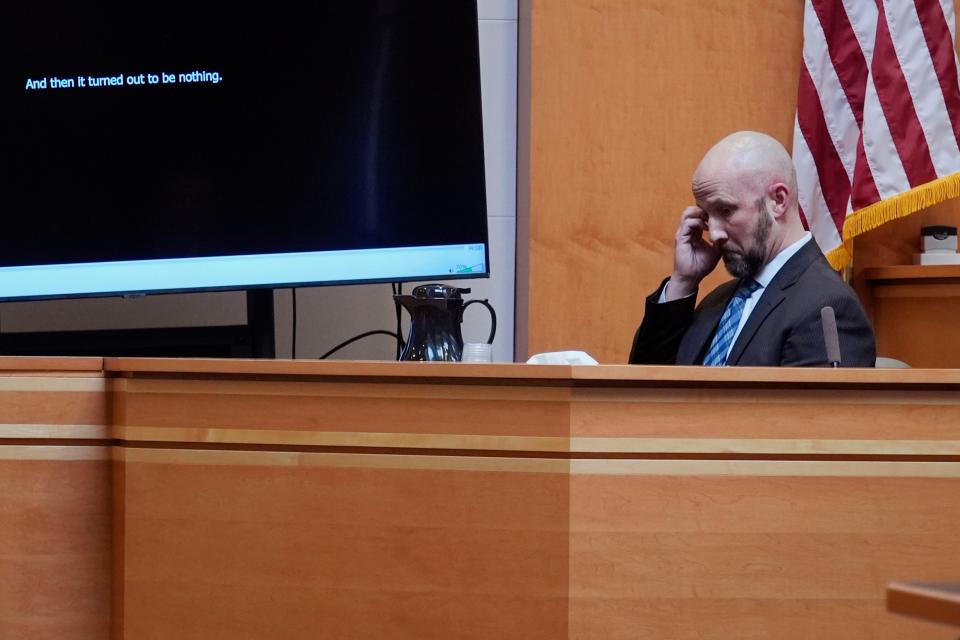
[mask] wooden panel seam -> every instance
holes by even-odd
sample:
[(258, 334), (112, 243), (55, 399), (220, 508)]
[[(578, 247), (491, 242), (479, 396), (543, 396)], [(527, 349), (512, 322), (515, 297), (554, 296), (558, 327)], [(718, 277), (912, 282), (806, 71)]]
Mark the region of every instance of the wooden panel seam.
[(114, 434), (118, 440), (197, 443), (364, 447), (569, 452), (760, 454), (807, 455), (902, 455), (953, 456), (960, 455), (960, 440), (901, 440), (724, 438), (557, 437), (494, 435), (468, 435), (331, 431), (319, 431), (194, 428), (134, 427), (115, 427)]

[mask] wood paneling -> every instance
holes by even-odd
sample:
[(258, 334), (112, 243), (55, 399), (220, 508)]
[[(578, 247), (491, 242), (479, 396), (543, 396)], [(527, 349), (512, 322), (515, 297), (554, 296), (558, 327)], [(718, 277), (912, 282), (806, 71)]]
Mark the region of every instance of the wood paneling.
[(855, 239), (854, 256), (854, 281), (859, 288), (864, 285), (863, 278), (868, 270), (881, 267), (912, 264), (913, 255), (920, 252), (922, 227), (932, 225), (947, 225), (960, 227), (960, 201), (948, 201), (902, 219), (892, 221)]
[(960, 441), (960, 396), (952, 391), (887, 391), (881, 394), (874, 391), (817, 389), (774, 390), (764, 389), (643, 389), (639, 390), (577, 389), (571, 408), (571, 437), (575, 439), (628, 439), (707, 443), (735, 442), (769, 444), (785, 454), (790, 443), (820, 442), (821, 446), (842, 441), (881, 444), (887, 441), (927, 441), (931, 444)]
[[(529, 146), (529, 185), (529, 268), (518, 261), (519, 288), (528, 291), (529, 305), (526, 321), (518, 313), (518, 331), (527, 331), (527, 353), (582, 348), (604, 363), (625, 362), (634, 331), (643, 315), (643, 299), (672, 269), (673, 238), (681, 212), (691, 201), (690, 176), (706, 150), (724, 135), (741, 128), (766, 131), (789, 146), (791, 140), (800, 60), (803, 4), (792, 0), (730, 2), (723, 0), (597, 0), (588, 3), (529, 0), (531, 19), (522, 25), (521, 37), (531, 40)], [(716, 273), (703, 284), (707, 291), (724, 278)]]
[(111, 515), (106, 390), (100, 359), (4, 358), (0, 358), (0, 575), (0, 637), (7, 639), (101, 639), (108, 635), (110, 615), (110, 569)]
[[(115, 436), (140, 441), (119, 451), (124, 494), (123, 533), (123, 637), (211, 637), (273, 638), (281, 628), (285, 637), (524, 637), (567, 637), (568, 461), (553, 459), (473, 455), (476, 450), (545, 451), (566, 446), (568, 432), (569, 368), (483, 367), (310, 363), (292, 368), (283, 363), (244, 363), (231, 377), (208, 362), (117, 361), (107, 365), (127, 377), (114, 381)], [(444, 455), (410, 455), (414, 449), (444, 449)], [(189, 443), (230, 449), (191, 449)], [(168, 448), (140, 448), (150, 440)]]
[[(374, 431), (378, 433), (410, 433), (485, 434), (526, 436), (535, 435), (565, 435), (566, 403), (562, 393), (535, 393), (526, 398), (499, 397), (492, 393), (485, 398), (457, 398), (457, 389), (445, 390), (433, 387), (434, 394), (422, 393), (400, 398), (390, 392), (384, 397), (361, 384), (352, 385), (341, 394), (329, 394), (317, 384), (316, 394), (286, 394), (280, 389), (269, 389), (270, 393), (261, 394), (256, 384), (248, 384), (245, 392), (204, 392), (205, 383), (200, 383), (197, 391), (177, 392), (150, 391), (151, 381), (137, 381), (138, 385), (128, 385), (125, 393), (117, 395), (117, 423), (122, 426), (199, 428), (292, 429), (315, 431)], [(170, 412), (171, 406), (176, 406), (178, 411)]]
[[(518, 258), (517, 359), (542, 351), (584, 349), (603, 363), (625, 362), (633, 332), (643, 316), (643, 298), (671, 272), (674, 234), (681, 210), (690, 202), (690, 176), (705, 151), (721, 137), (740, 128), (766, 131), (791, 148), (802, 37), (802, 1), (597, 0), (587, 3), (521, 0), (521, 75)], [(887, 303), (875, 310), (862, 273), (873, 267), (910, 264), (919, 247), (920, 227), (933, 224), (960, 226), (960, 203), (954, 200), (887, 224), (856, 239), (852, 282), (878, 326), (878, 354), (907, 360), (916, 366), (960, 367), (960, 344), (952, 319), (959, 313), (955, 303), (944, 309), (937, 300), (911, 306)], [(705, 292), (727, 277), (721, 267), (703, 283)]]
[(162, 451), (149, 450), (125, 462), (125, 638), (242, 638), (391, 637), (426, 638), (566, 638), (568, 484), (566, 473), (528, 473), (382, 468), (353, 455), (352, 467), (327, 466), (320, 454), (304, 454), (306, 465), (256, 460), (271, 454), (253, 453), (247, 465), (209, 463), (228, 452), (208, 452), (190, 463)]
[[(420, 638), (696, 638), (919, 637), (924, 625), (883, 611), (883, 588), (890, 579), (946, 580), (960, 572), (953, 533), (960, 525), (953, 503), (960, 489), (960, 370), (804, 370), (660, 367), (550, 367), (316, 363), (114, 360), (105, 384), (57, 376), (0, 380), (0, 407), (7, 392), (25, 421), (5, 428), (29, 429), (31, 405), (47, 420), (32, 438), (0, 438), (0, 484), (12, 492), (0, 529), (0, 636), (105, 638), (137, 638), (413, 637)], [(114, 438), (67, 441), (54, 427), (93, 423)], [(99, 396), (104, 406), (76, 401), (78, 392)], [(71, 409), (58, 413), (49, 407), (62, 399)]]
[(51, 459), (0, 459), (0, 485), (3, 495), (0, 511), (0, 637), (7, 639), (101, 639), (107, 637), (110, 615), (110, 527), (111, 511), (107, 456), (102, 455), (100, 460), (64, 459), (54, 454)]
[(860, 288), (869, 304), (875, 331), (879, 353), (905, 361), (912, 366), (933, 367), (955, 367), (960, 360), (960, 336), (952, 319), (960, 315), (960, 265), (897, 265), (864, 269), (860, 275)]
[(960, 573), (960, 557), (954, 552), (957, 515), (944, 515), (939, 500), (958, 487), (958, 479), (806, 477), (704, 477), (694, 473), (675, 477), (575, 475), (571, 485), (571, 637), (622, 638), (864, 638), (952, 638), (951, 634), (884, 613), (883, 592), (887, 581), (906, 574), (941, 580)]

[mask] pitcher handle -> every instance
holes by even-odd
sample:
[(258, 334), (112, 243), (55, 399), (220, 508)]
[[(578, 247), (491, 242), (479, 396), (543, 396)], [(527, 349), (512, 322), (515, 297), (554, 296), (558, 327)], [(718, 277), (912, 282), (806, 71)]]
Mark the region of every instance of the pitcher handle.
[(491, 329), (487, 343), (492, 344), (495, 336), (497, 325), (497, 320), (494, 308), (489, 304), (488, 299), (476, 299), (465, 302), (461, 310), (461, 322), (467, 307), (471, 304), (478, 303), (484, 305), (490, 313), (491, 319)]

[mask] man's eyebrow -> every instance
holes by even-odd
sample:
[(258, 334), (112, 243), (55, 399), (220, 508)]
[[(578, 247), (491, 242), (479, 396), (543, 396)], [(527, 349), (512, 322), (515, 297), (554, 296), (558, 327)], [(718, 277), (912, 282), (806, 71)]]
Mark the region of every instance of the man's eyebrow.
[(709, 207), (727, 207), (732, 208), (737, 204), (731, 200), (721, 196), (714, 196), (703, 199), (702, 206)]

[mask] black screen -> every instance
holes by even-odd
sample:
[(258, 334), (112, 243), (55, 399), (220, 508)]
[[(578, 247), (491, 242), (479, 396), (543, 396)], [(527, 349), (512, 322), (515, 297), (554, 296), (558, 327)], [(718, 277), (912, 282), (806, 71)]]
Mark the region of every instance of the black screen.
[(3, 155), (0, 188), (5, 225), (0, 237), (0, 267), (256, 254), (487, 243), (476, 8), (474, 0), (352, 0), (311, 4), (279, 2), (250, 6), (206, 0), (199, 2), (85, 2), (41, 1), (4, 7), (1, 99), (8, 109), (2, 124)]

